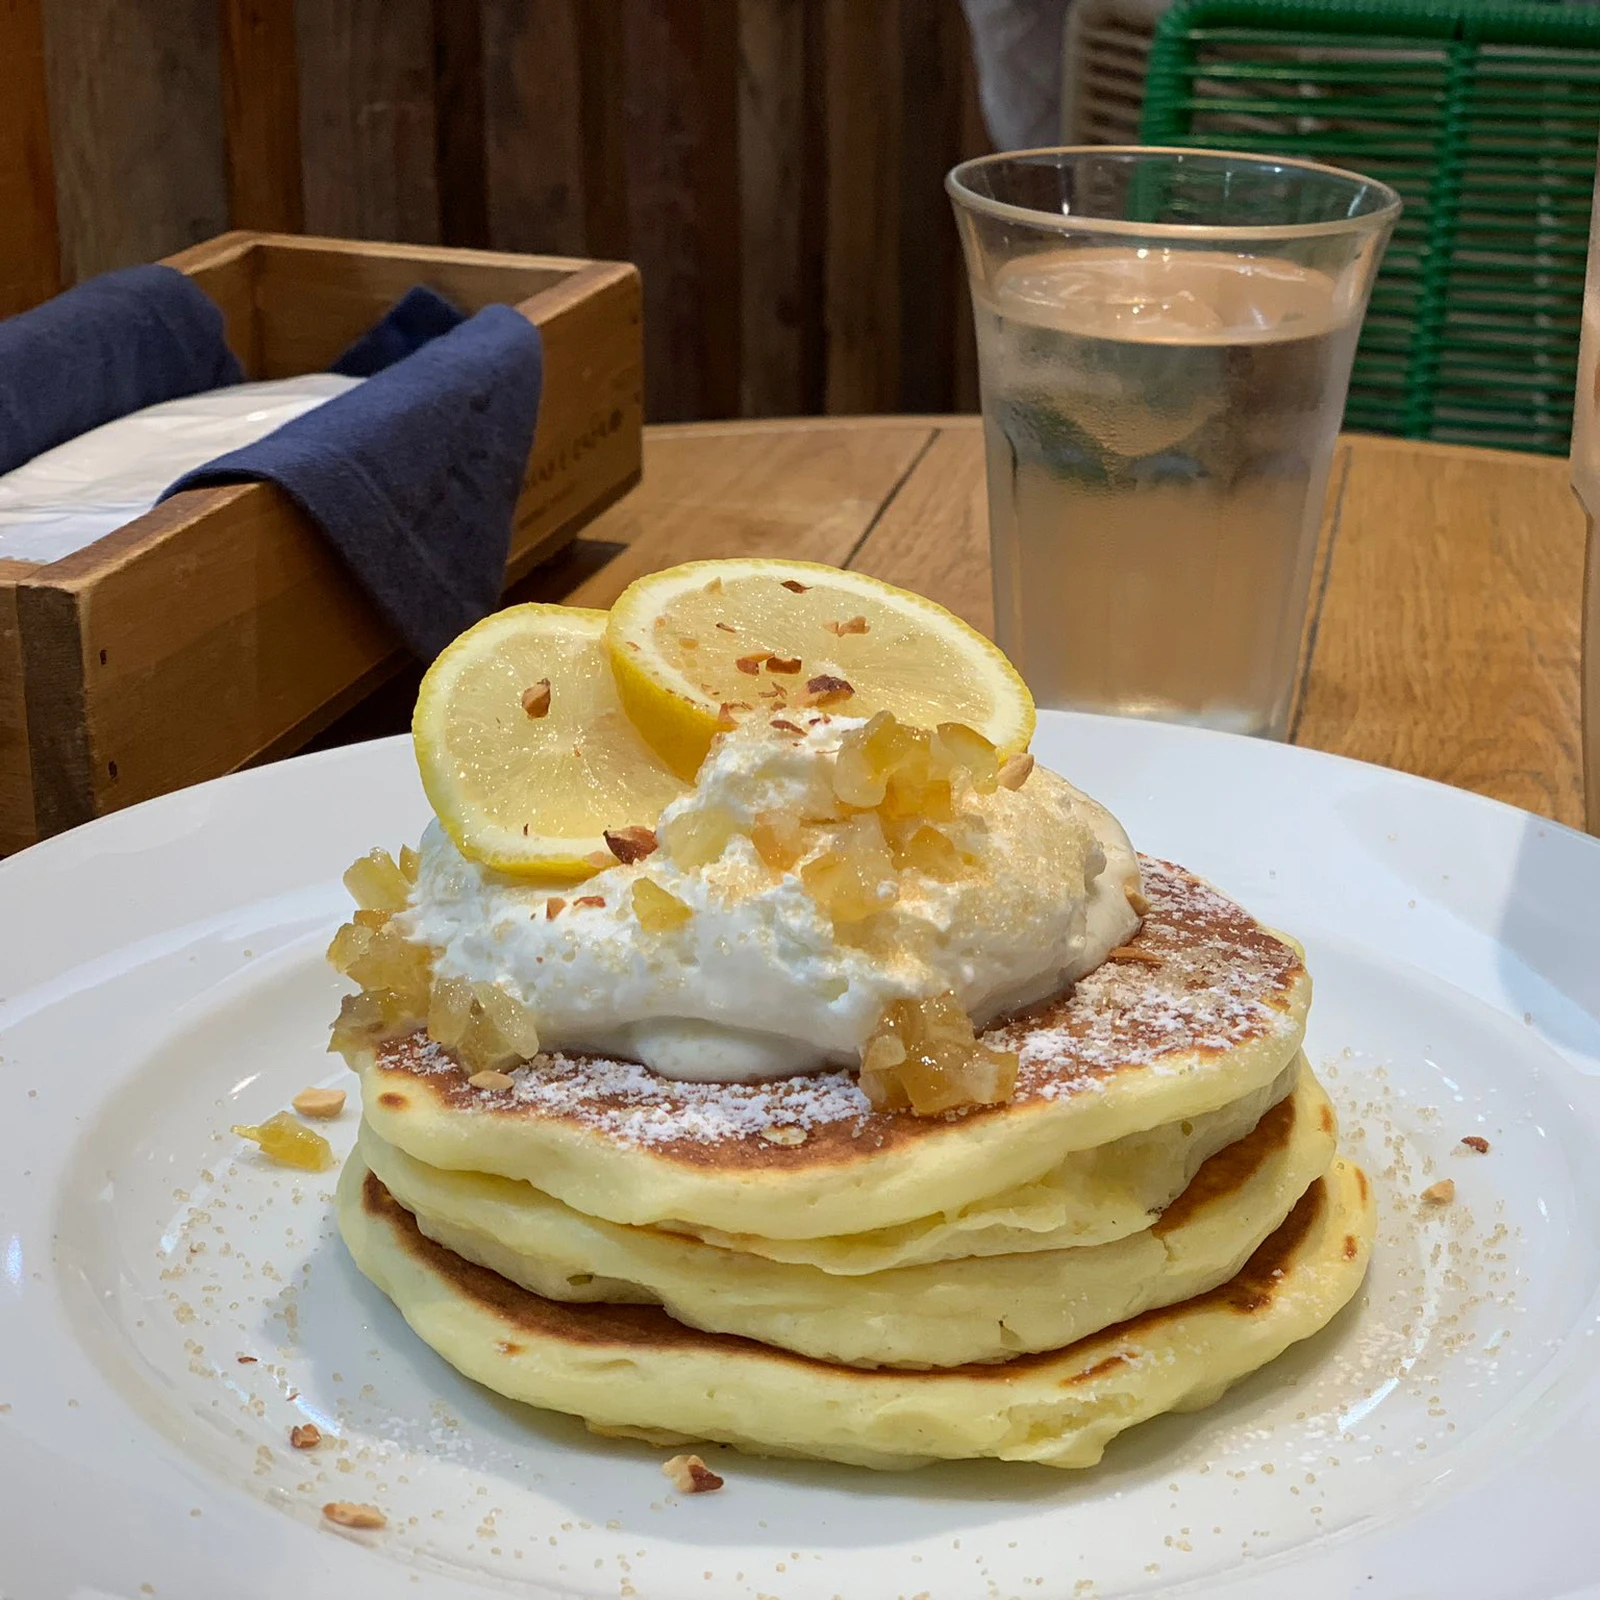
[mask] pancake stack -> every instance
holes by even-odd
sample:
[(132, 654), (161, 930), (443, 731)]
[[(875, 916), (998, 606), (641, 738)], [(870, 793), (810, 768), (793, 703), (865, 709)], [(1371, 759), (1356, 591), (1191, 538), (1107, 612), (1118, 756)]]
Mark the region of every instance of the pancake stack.
[(1300, 1053), (1311, 987), (1299, 950), (1180, 866), (1141, 861), (1146, 913), (1137, 935), (1058, 999), (988, 1029), (982, 1042), (1018, 1055), (1017, 1089), (1010, 1101), (931, 1117), (873, 1108), (853, 1072), (838, 1070), (749, 1085), (668, 1081), (631, 1062), (553, 1052), (505, 1073), (478, 1073), (420, 1028), (352, 1053), (362, 1080), (363, 1128), (338, 1190), (340, 1229), (357, 1264), (393, 1300), (415, 1332), (461, 1372), (507, 1397), (580, 1416), (596, 1431), (665, 1445), (718, 1441), (756, 1452), (888, 1468), (973, 1456), (1087, 1467), (1117, 1433), (1164, 1411), (1196, 1409), (1330, 1321), (1361, 1284), (1375, 1224), (1367, 1178), (1336, 1154), (1336, 1117)]

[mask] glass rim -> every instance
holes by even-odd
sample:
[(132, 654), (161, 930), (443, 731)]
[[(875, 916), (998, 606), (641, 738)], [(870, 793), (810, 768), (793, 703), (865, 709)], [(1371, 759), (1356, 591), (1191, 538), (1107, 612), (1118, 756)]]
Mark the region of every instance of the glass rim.
[[(960, 162), (947, 173), (944, 186), (953, 201), (969, 210), (1039, 228), (1160, 239), (1228, 238), (1246, 241), (1300, 240), (1362, 231), (1375, 232), (1397, 219), (1403, 207), (1401, 196), (1389, 185), (1351, 170), (1304, 159), (1251, 152), (1180, 146), (1114, 145), (1064, 145), (992, 153)], [(1162, 156), (1202, 162), (1225, 161), (1244, 162), (1258, 167), (1291, 168), (1364, 185), (1386, 199), (1372, 212), (1315, 222), (1272, 224), (1178, 223), (1143, 222), (1126, 218), (1079, 216), (1016, 205), (981, 194), (968, 185), (967, 175), (999, 163), (1043, 156)]]

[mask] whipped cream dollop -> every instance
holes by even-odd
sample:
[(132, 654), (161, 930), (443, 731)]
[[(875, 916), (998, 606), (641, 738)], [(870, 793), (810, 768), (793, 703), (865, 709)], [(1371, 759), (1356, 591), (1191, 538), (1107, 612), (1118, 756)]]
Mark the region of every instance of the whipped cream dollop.
[[(1140, 883), (1137, 859), (1124, 831), (1105, 809), (1041, 766), (1018, 788), (978, 794), (964, 778), (957, 782), (953, 820), (938, 825), (968, 860), (959, 873), (944, 878), (907, 866), (883, 892), (883, 907), (864, 920), (837, 926), (801, 881), (806, 860), (830, 847), (827, 827), (807, 829), (808, 851), (787, 871), (765, 865), (749, 834), (764, 814), (816, 819), (838, 813), (831, 780), (840, 741), (859, 721), (819, 717), (800, 735), (749, 722), (716, 741), (691, 792), (670, 806), (658, 822), (659, 849), (635, 863), (615, 865), (574, 887), (511, 878), (465, 858), (435, 822), (423, 837), (419, 875), (403, 924), (408, 937), (432, 947), (437, 975), (496, 984), (534, 1012), (542, 1049), (612, 1055), (641, 1062), (665, 1077), (708, 1082), (753, 1082), (836, 1065), (854, 1065), (890, 1003), (954, 992), (980, 1029), (997, 1016), (1057, 993), (1130, 937), (1139, 923), (1127, 894)], [(644, 877), (680, 900), (692, 913), (672, 928), (646, 928), (634, 909), (633, 888)], [(728, 836), (715, 860), (693, 864), (674, 859), (674, 842), (702, 833), (701, 822)]]

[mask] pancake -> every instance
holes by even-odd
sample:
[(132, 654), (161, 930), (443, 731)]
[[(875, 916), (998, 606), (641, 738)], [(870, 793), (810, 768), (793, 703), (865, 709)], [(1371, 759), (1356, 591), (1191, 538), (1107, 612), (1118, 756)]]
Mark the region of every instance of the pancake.
[(1330, 1102), (1308, 1070), (1295, 1094), (1272, 1108), (1247, 1137), (1212, 1157), (1155, 1227), (1101, 1245), (1029, 1254), (976, 1257), (847, 1277), (731, 1251), (646, 1227), (625, 1227), (586, 1217), (522, 1182), (429, 1168), (364, 1131), (358, 1155), (433, 1241), (535, 1293), (563, 1301), (661, 1304), (677, 1321), (698, 1329), (736, 1334), (819, 1359), (861, 1365), (948, 1367), (1058, 1348), (1143, 1311), (1190, 1298), (1232, 1278), (1333, 1160), (1336, 1122)]
[[(751, 1086), (672, 1082), (636, 1065), (581, 1056), (539, 1056), (503, 1090), (474, 1089), (452, 1055), (419, 1032), (388, 1042), (359, 1062), (365, 1119), (381, 1138), (430, 1166), (525, 1180), (588, 1215), (624, 1224), (679, 1224), (776, 1239), (809, 1239), (899, 1226), (1037, 1181), (1071, 1154), (1214, 1111), (1273, 1082), (1299, 1051), (1312, 989), (1299, 951), (1191, 873), (1148, 859), (1142, 871), (1149, 912), (1129, 951), (1081, 979), (1069, 994), (987, 1031), (985, 1040), (1020, 1053), (1017, 1094), (1007, 1105), (930, 1118), (872, 1110), (851, 1072), (822, 1073)], [(765, 1136), (782, 1128), (801, 1142), (780, 1144)]]
[(1207, 1406), (1238, 1380), (1326, 1325), (1361, 1285), (1375, 1223), (1370, 1187), (1359, 1169), (1338, 1159), (1231, 1281), (1179, 1305), (1145, 1313), (1058, 1351), (936, 1372), (874, 1371), (823, 1363), (732, 1336), (692, 1331), (656, 1307), (561, 1303), (537, 1296), (429, 1241), (376, 1177), (355, 1157), (341, 1176), (337, 1203), (342, 1234), (359, 1268), (392, 1299), (417, 1335), (460, 1371), (506, 1397), (583, 1417), (598, 1430), (731, 1443), (756, 1453), (817, 1458), (880, 1468), (909, 1467), (937, 1459), (992, 1457), (1076, 1468), (1095, 1464), (1113, 1436), (1159, 1413)]
[(1083, 1247), (1110, 1242), (1149, 1227), (1184, 1190), (1207, 1160), (1249, 1134), (1267, 1111), (1292, 1093), (1306, 1059), (1302, 1052), (1274, 1080), (1215, 1111), (1135, 1134), (1094, 1149), (1074, 1152), (1039, 1179), (982, 1198), (960, 1209), (869, 1232), (790, 1241), (677, 1224), (663, 1225), (715, 1245), (784, 1262), (811, 1265), (833, 1274), (856, 1275), (958, 1258)]

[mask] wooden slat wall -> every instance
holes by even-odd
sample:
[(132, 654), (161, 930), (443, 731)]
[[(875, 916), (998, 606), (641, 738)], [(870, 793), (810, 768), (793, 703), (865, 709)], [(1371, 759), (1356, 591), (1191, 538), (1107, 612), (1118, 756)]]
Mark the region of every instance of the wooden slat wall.
[(0, 0), (0, 273), (0, 315), (94, 272), (171, 253), (232, 225), (635, 260), (645, 277), (648, 411), (653, 420), (833, 412), (972, 409), (977, 398), (963, 271), (941, 181), (950, 164), (986, 148), (958, 0)]

